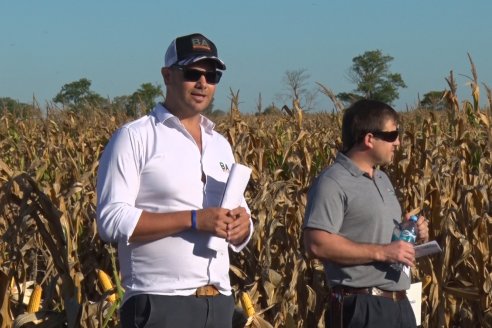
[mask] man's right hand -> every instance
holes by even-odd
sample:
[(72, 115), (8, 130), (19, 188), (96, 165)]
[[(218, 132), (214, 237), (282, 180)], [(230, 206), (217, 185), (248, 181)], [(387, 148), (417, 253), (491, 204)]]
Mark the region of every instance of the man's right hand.
[(211, 233), (219, 237), (227, 238), (227, 225), (233, 222), (235, 219), (228, 215), (230, 211), (227, 209), (214, 207), (210, 208), (202, 209), (197, 211), (197, 230), (204, 231)]
[(405, 265), (412, 267), (415, 265), (415, 254), (414, 245), (410, 243), (403, 241), (395, 241), (383, 246), (383, 254), (384, 258), (383, 261), (393, 263), (402, 263)]

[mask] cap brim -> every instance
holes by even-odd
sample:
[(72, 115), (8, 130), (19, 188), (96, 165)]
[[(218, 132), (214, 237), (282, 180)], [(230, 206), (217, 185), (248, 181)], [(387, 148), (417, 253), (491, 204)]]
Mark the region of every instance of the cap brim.
[(197, 56), (182, 60), (177, 63), (180, 65), (187, 65), (198, 62), (199, 61), (206, 60), (210, 60), (214, 61), (217, 65), (217, 69), (224, 70), (226, 70), (226, 66), (224, 62), (217, 57), (213, 56)]

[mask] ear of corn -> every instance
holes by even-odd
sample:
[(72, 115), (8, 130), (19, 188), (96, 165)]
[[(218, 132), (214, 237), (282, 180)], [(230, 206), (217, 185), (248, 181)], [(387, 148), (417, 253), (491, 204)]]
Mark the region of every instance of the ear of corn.
[[(100, 285), (103, 290), (103, 292), (107, 292), (113, 290), (113, 286), (110, 277), (102, 270), (98, 269), (97, 272)], [(113, 304), (116, 300), (116, 293), (112, 293), (107, 297), (107, 301)]]
[(248, 318), (254, 316), (255, 314), (255, 310), (253, 306), (250, 298), (248, 293), (246, 292), (242, 292), (240, 298), (242, 306), (243, 309)]
[(40, 305), (41, 304), (42, 288), (40, 285), (35, 285), (28, 304), (27, 311), (29, 313), (34, 313), (38, 311), (39, 311)]

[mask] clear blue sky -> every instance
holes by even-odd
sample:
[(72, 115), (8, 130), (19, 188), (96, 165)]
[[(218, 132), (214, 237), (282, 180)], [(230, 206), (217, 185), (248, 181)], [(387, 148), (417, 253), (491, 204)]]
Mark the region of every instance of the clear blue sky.
[[(305, 69), (310, 76), (308, 86), (314, 90), (317, 81), (338, 93), (352, 91), (355, 86), (346, 78), (353, 57), (378, 48), (392, 57), (391, 71), (401, 74), (408, 87), (400, 90), (400, 98), (394, 105), (399, 109), (415, 105), (418, 97), (431, 90), (442, 90), (448, 87), (444, 79), (452, 69), (458, 83), (460, 100), (471, 98), (466, 78), (458, 74), (472, 75), (467, 53), (471, 54), (478, 71), (479, 80), (492, 88), (492, 45), (490, 41), (492, 1), (435, 0), (395, 1), (368, 0), (304, 1), (233, 0), (205, 1), (107, 1), (50, 1), (0, 0), (0, 97), (10, 97), (30, 104), (34, 95), (41, 104), (51, 100), (65, 84), (85, 77), (92, 81), (91, 89), (107, 98), (132, 94), (144, 82), (158, 83), (164, 88), (160, 73), (165, 51), (174, 37), (200, 31), (214, 41), (227, 68), (216, 93), (215, 108), (229, 109), (229, 89), (239, 92), (241, 111), (254, 112), (260, 92), (264, 106), (273, 103), (281, 107), (276, 97), (285, 88), (282, 80), (287, 70)], [(333, 105), (325, 95), (319, 95), (316, 108), (332, 111)], [(484, 88), (481, 84), (482, 104), (486, 103)]]

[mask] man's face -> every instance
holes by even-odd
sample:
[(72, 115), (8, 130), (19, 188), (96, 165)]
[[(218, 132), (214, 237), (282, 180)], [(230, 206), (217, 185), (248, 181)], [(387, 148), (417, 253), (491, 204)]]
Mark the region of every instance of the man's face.
[(398, 137), (395, 131), (399, 130), (395, 120), (387, 120), (382, 130), (376, 132), (372, 134), (373, 146), (374, 144), (373, 152), (373, 156), (375, 163), (380, 165), (387, 164), (391, 163), (394, 157), (395, 150), (397, 149), (400, 144), (399, 135)]
[(173, 67), (169, 69), (170, 74), (170, 78), (166, 86), (168, 90), (167, 97), (172, 97), (172, 101), (178, 111), (189, 114), (200, 113), (204, 111), (209, 105), (213, 98), (217, 82), (215, 78), (216, 70), (215, 63), (209, 60), (204, 60), (187, 66)]

